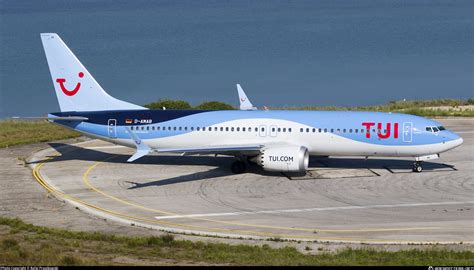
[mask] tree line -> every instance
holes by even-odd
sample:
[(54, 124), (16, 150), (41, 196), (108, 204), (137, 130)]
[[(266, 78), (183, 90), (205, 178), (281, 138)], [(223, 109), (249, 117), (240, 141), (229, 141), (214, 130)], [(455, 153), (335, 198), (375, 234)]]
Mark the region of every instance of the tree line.
[(189, 110), (193, 109), (200, 110), (234, 110), (235, 108), (231, 105), (223, 102), (215, 101), (209, 101), (203, 102), (196, 106), (192, 106), (189, 102), (181, 100), (161, 99), (160, 100), (144, 105), (146, 108), (153, 109), (164, 109), (162, 108), (170, 109), (174, 109)]

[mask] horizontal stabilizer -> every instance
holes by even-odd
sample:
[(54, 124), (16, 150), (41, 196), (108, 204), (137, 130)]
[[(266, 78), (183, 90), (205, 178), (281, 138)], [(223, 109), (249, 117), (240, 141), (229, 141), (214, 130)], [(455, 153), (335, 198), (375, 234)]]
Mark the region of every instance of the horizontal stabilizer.
[(59, 121), (59, 120), (66, 121), (87, 121), (88, 119), (87, 117), (73, 116), (69, 116), (65, 117), (12, 117), (12, 119), (29, 120), (40, 120)]

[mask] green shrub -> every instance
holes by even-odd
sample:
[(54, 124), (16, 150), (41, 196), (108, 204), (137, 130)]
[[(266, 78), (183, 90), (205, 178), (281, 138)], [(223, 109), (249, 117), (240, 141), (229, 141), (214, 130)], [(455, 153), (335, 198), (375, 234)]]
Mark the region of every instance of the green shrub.
[(156, 102), (154, 102), (144, 105), (146, 107), (150, 109), (163, 109), (164, 106), (167, 109), (180, 109), (184, 110), (188, 109), (192, 109), (192, 107), (187, 101), (179, 100), (163, 99), (161, 99)]
[(5, 249), (9, 249), (13, 248), (18, 247), (18, 242), (14, 239), (7, 238), (2, 241), (2, 247)]
[(215, 101), (211, 101), (207, 102), (204, 102), (194, 108), (201, 110), (233, 110), (235, 109), (233, 106), (223, 102)]

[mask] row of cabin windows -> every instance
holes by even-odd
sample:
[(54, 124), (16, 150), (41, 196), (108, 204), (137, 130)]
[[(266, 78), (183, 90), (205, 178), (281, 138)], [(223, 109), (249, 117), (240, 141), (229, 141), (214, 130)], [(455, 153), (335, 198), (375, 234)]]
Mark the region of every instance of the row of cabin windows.
[[(156, 126), (131, 126), (131, 130), (135, 130), (160, 131), (188, 131), (188, 130), (192, 131), (196, 130), (197, 131), (224, 131), (251, 132), (253, 128), (249, 127), (213, 127), (186, 127), (188, 126), (182, 127), (173, 127), (169, 126), (165, 127)], [(292, 132), (291, 128), (272, 128), (272, 132), (278, 131), (279, 132)], [(260, 129), (256, 126), (253, 130), (257, 133)], [(261, 126), (260, 131), (264, 132), (265, 128)]]
[[(247, 127), (188, 127), (176, 127), (167, 126), (169, 127), (151, 126), (135, 126), (137, 127), (132, 126), (130, 130), (134, 130), (161, 131), (159, 130), (166, 131), (189, 131), (187, 130), (195, 131), (228, 131), (235, 132), (233, 131), (241, 132), (249, 132), (253, 131), (251, 127), (245, 128)], [(319, 128), (300, 128), (300, 132), (312, 133), (321, 132), (327, 133), (328, 131), (332, 133), (336, 132), (339, 133), (347, 133), (345, 132), (354, 133), (359, 133), (370, 132), (370, 130), (360, 129), (339, 129), (330, 128), (332, 129), (323, 128), (325, 129)], [(292, 128), (279, 128), (271, 127), (271, 132), (292, 132)], [(265, 132), (265, 128), (261, 126), (260, 130), (262, 132)], [(259, 131), (258, 127), (253, 128), (256, 133)], [(372, 132), (375, 133), (376, 129), (372, 129)], [(386, 134), (386, 129), (382, 131)], [(376, 130), (379, 132), (382, 130)]]
[[(345, 132), (354, 133), (360, 133), (369, 133), (370, 131), (371, 130), (359, 129), (341, 129), (339, 128), (335, 129), (333, 128), (329, 129), (325, 128), (324, 129), (320, 128), (311, 128), (313, 129), (307, 128), (300, 128), (300, 132), (304, 132), (308, 133), (312, 132), (313, 133), (319, 132), (318, 133), (324, 132), (325, 133), (329, 132), (334, 133), (334, 132), (339, 133), (347, 133)], [(377, 132), (382, 132), (382, 130), (377, 129), (372, 129), (372, 131), (374, 134), (377, 130)], [(386, 133), (386, 129), (385, 130), (384, 128), (383, 133)]]

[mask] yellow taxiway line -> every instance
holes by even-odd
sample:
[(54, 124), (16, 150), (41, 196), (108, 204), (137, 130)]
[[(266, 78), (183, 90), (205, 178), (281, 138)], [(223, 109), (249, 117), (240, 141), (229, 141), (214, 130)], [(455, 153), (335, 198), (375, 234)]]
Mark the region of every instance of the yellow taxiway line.
[[(301, 240), (322, 241), (374, 243), (395, 243), (402, 244), (413, 243), (426, 244), (430, 243), (447, 244), (456, 243), (453, 241), (421, 241), (399, 240), (377, 239), (334, 237), (317, 237), (306, 235), (295, 235), (233, 229), (219, 228), (212, 228), (201, 226), (184, 224), (133, 216), (106, 209), (86, 202), (59, 191), (47, 183), (41, 175), (40, 170), (53, 157), (45, 160), (35, 166), (32, 171), (35, 178), (44, 188), (55, 195), (74, 202), (89, 208), (117, 217), (129, 220), (169, 226), (185, 228), (195, 230), (199, 230), (199, 234), (205, 235), (206, 232), (217, 233), (229, 233), (238, 238), (244, 237), (251, 238), (252, 235), (267, 238), (273, 238)], [(349, 233), (360, 232), (406, 231), (419, 230), (428, 230), (445, 229), (442, 227), (423, 227), (401, 228), (385, 228), (363, 229), (354, 229), (350, 230), (344, 229), (319, 229), (297, 228), (250, 224), (235, 222), (230, 222), (204, 218), (194, 217), (185, 217), (189, 219), (238, 226), (294, 231), (315, 232)], [(179, 215), (179, 214), (162, 210), (151, 208), (121, 199), (111, 195), (93, 186), (90, 182), (88, 176), (92, 170), (102, 163), (117, 156), (113, 156), (101, 161), (96, 162), (87, 169), (83, 176), (83, 182), (92, 190), (104, 196), (123, 204), (151, 212), (167, 215)], [(474, 241), (462, 241), (465, 243), (474, 243)], [(161, 228), (163, 231), (167, 228)]]

